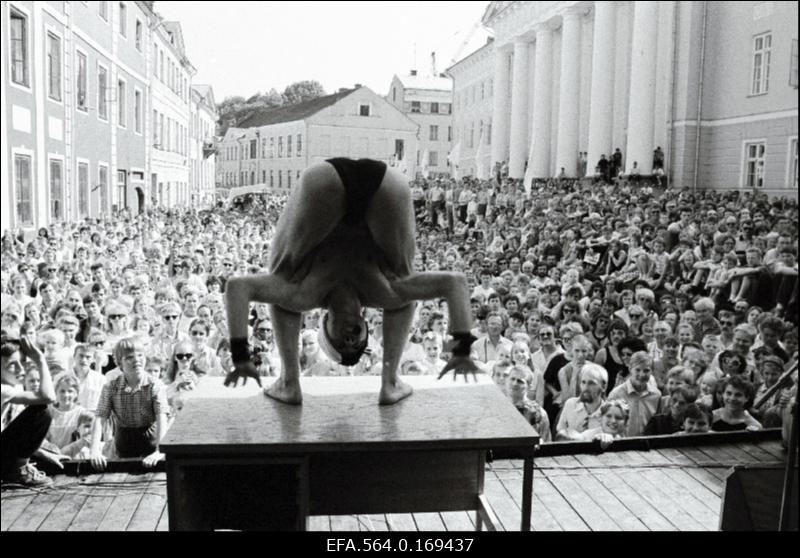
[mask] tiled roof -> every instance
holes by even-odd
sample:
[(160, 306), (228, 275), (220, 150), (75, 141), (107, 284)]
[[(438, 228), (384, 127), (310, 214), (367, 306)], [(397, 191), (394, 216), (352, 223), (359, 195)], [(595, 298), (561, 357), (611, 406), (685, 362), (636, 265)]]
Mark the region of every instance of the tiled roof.
[(302, 120), (334, 104), (355, 91), (357, 89), (346, 89), (337, 93), (314, 99), (300, 103), (278, 107), (268, 108), (256, 111), (247, 116), (240, 122), (235, 123), (237, 128), (246, 128), (257, 127), (286, 122)]
[(415, 75), (417, 76), (406, 75), (397, 77), (406, 89), (444, 90), (447, 91), (452, 91), (452, 81), (449, 77), (425, 76)]

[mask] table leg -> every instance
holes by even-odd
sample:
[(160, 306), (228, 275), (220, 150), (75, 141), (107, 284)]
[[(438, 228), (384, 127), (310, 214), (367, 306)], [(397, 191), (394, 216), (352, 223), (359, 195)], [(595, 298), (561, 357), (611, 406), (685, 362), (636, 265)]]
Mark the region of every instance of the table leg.
[(531, 455), (524, 458), (523, 477), (522, 512), (521, 531), (527, 532), (531, 530), (532, 486), (533, 488), (533, 463), (534, 457)]

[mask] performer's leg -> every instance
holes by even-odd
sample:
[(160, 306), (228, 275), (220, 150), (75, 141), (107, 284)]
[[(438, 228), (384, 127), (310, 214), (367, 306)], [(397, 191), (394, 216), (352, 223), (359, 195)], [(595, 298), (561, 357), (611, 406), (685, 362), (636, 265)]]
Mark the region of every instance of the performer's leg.
[(383, 340), (384, 350), (382, 368), (382, 384), (379, 397), (379, 404), (393, 404), (410, 395), (413, 391), (411, 387), (398, 379), (398, 368), (401, 357), (408, 338), (408, 333), (414, 314), (416, 304), (412, 303), (404, 307), (396, 310), (384, 310), (383, 323)]
[(298, 340), (301, 327), (301, 314), (285, 310), (275, 305), (270, 305), (270, 312), (273, 324), (275, 338), (282, 362), (282, 369), (280, 377), (272, 384), (265, 389), (265, 394), (275, 399), (291, 404), (300, 404), (302, 400), (302, 394), (299, 380), (300, 370)]
[(413, 269), (413, 259), (415, 248), (415, 223), (407, 177), (392, 169), (387, 169), (383, 182), (367, 208), (366, 221), (375, 242), (384, 254), (389, 265), (394, 273), (401, 278), (410, 275)]
[(334, 167), (328, 163), (320, 163), (311, 166), (304, 171), (296, 188), (292, 191), (278, 223), (270, 255), (270, 272), (275, 273), (285, 269), (295, 272), (305, 256), (325, 239), (341, 221), (344, 215), (345, 203), (345, 189)]

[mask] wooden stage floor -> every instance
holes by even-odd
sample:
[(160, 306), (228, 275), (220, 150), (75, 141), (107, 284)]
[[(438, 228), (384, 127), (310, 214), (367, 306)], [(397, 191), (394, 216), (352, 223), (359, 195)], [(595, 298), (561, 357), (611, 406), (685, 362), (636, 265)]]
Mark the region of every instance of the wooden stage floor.
[[(782, 463), (786, 457), (778, 441), (768, 441), (755, 444), (737, 444), (540, 458), (535, 459), (533, 517), (533, 529), (539, 531), (714, 531), (718, 529), (724, 478), (732, 465)], [(105, 473), (78, 477), (63, 475), (56, 476), (54, 488), (39, 492), (26, 489), (3, 489), (0, 495), (2, 531), (168, 531), (165, 473)], [(474, 515), (466, 512), (312, 517), (308, 529), (320, 531), (453, 531), (474, 530)], [(487, 465), (485, 492), (501, 523), (501, 529), (518, 530), (521, 516), (522, 461), (503, 460)]]

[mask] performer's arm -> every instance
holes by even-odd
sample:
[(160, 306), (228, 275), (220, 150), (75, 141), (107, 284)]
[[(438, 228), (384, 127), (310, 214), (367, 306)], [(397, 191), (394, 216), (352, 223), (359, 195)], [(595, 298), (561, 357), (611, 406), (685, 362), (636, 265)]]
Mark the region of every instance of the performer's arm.
[(466, 278), (463, 274), (448, 272), (425, 272), (413, 274), (407, 278), (395, 282), (393, 286), (396, 293), (406, 304), (418, 300), (430, 300), (436, 298), (445, 298), (447, 302), (450, 316), (450, 332), (469, 332), (472, 326), (469, 298), (469, 291)]

